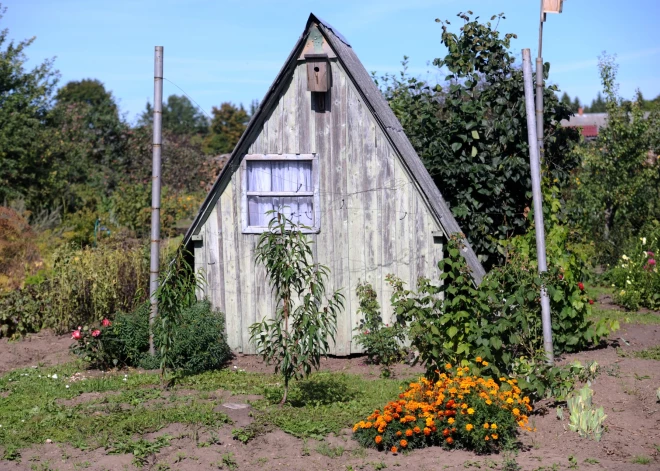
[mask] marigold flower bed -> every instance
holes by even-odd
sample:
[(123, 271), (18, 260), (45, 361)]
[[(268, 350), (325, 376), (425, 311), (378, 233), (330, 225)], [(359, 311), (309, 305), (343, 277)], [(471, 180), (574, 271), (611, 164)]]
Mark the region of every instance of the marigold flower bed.
[[(423, 377), (419, 381), (410, 384), (409, 389), (399, 395), (399, 400), (388, 403), (382, 410), (376, 410), (370, 416), (354, 425), (353, 430), (355, 439), (364, 446), (393, 452), (438, 445), (447, 448), (465, 448), (481, 453), (497, 451), (502, 444), (514, 438), (520, 429), (532, 430), (528, 425), (528, 414), (532, 409), (529, 398), (523, 397), (515, 379), (499, 378), (499, 382), (474, 375), (469, 375), (470, 367), (457, 367), (447, 364), (445, 373), (440, 373), (436, 382)], [(478, 363), (483, 363), (479, 357)]]

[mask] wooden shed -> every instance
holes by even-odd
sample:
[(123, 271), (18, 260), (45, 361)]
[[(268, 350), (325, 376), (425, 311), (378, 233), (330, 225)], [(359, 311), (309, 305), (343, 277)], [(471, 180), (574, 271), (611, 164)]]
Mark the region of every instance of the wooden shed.
[[(344, 356), (361, 351), (351, 338), (358, 321), (356, 287), (360, 280), (366, 280), (374, 286), (383, 309), (384, 323), (391, 318), (391, 289), (384, 279), (388, 273), (396, 274), (413, 288), (419, 276), (435, 278), (447, 236), (461, 231), (439, 191), (403, 131), (402, 127), (348, 42), (336, 29), (312, 14), (303, 32), (212, 188), (184, 239), (184, 243), (194, 255), (194, 267), (206, 276), (207, 286), (199, 297), (208, 297), (212, 305), (225, 313), (229, 345), (236, 352), (257, 353), (249, 340), (248, 326), (275, 312), (275, 302), (263, 267), (254, 264), (254, 251), (259, 235), (269, 223), (263, 212), (281, 205), (288, 206), (294, 218), (310, 227), (315, 259), (331, 269), (328, 291), (341, 288), (346, 296), (345, 310), (338, 320), (338, 330), (333, 354)], [(463, 253), (478, 283), (485, 273), (469, 244)]]

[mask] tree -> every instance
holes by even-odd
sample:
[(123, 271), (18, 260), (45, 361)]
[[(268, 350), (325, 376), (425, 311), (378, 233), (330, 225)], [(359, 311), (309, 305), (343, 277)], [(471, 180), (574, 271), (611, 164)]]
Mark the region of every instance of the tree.
[(84, 104), (101, 113), (117, 114), (117, 106), (111, 92), (106, 91), (104, 84), (96, 79), (84, 79), (80, 81), (71, 81), (57, 91), (56, 98), (58, 104)]
[(578, 97), (576, 96), (573, 101), (571, 105), (571, 109), (572, 108), (574, 112), (577, 112), (579, 108), (583, 107), (582, 106)]
[(343, 308), (344, 296), (337, 290), (329, 297), (325, 296), (326, 285), (330, 272), (327, 267), (313, 262), (311, 243), (302, 231), (308, 228), (289, 219), (280, 211), (269, 211), (273, 216), (266, 231), (260, 235), (255, 251), (255, 263), (263, 263), (277, 303), (274, 319), (265, 319), (250, 326), (250, 337), (267, 363), (275, 362), (275, 373), (281, 373), (284, 378), (284, 392), (280, 405), (286, 402), (290, 380), (308, 376), (313, 369), (319, 369), (321, 356), (326, 355), (329, 349), (328, 337), (334, 342), (337, 315)]
[(594, 99), (589, 107), (589, 111), (592, 113), (603, 113), (607, 111), (606, 106), (606, 104), (602, 97), (601, 92), (599, 91), (596, 98)]
[(564, 92), (562, 95), (560, 100), (563, 104), (571, 106), (572, 102), (569, 95), (568, 96), (567, 92)]
[(576, 177), (571, 199), (571, 216), (576, 225), (596, 243), (597, 252), (603, 262), (616, 262), (631, 237), (638, 237), (653, 220), (660, 220), (660, 167), (652, 151), (657, 149), (659, 116), (656, 111), (646, 120), (638, 95), (636, 100), (627, 107), (619, 96), (616, 80), (617, 66), (613, 57), (606, 54), (600, 57), (599, 67), (605, 98), (604, 102), (608, 117), (606, 126), (600, 129), (598, 137), (594, 143), (577, 149), (583, 163)]
[(213, 119), (211, 123), (209, 136), (204, 140), (204, 148), (207, 153), (212, 154), (231, 153), (246, 128), (249, 118), (248, 114), (242, 105), (236, 106), (229, 102), (221, 103), (220, 108), (214, 107), (212, 108)]
[[(162, 112), (162, 121), (163, 129), (171, 132), (173, 135), (190, 137), (198, 135), (205, 136), (208, 132), (209, 123), (206, 116), (185, 96), (170, 95), (163, 107)], [(140, 115), (138, 125), (151, 125), (153, 121), (153, 107), (148, 101), (145, 111)]]
[[(47, 151), (43, 137), (43, 124), (51, 104), (52, 93), (58, 80), (58, 72), (53, 69), (53, 60), (46, 60), (30, 71), (26, 71), (24, 65), (28, 60), (24, 52), (34, 41), (35, 37), (15, 43), (7, 41), (8, 29), (3, 29), (0, 33), (0, 202), (22, 197), (26, 199), (29, 206), (39, 205), (49, 186), (49, 179), (54, 177), (51, 173), (53, 162), (52, 155)], [(0, 3), (0, 21), (6, 11)]]
[[(503, 261), (498, 242), (527, 231), (527, 214), (531, 205), (531, 186), (522, 70), (516, 66), (509, 45), (515, 34), (501, 35), (490, 22), (483, 24), (463, 13), (458, 15), (464, 22), (457, 35), (449, 31), (449, 22), (442, 22), (442, 42), (448, 50), (446, 57), (434, 59), (434, 65), (449, 70), (444, 84), (434, 86), (406, 75), (405, 67), (400, 77), (385, 76), (382, 80), (385, 95), (392, 109), (401, 122), (413, 146), (450, 205), (451, 210), (475, 250), (488, 268)], [(544, 159), (548, 175), (561, 186), (568, 180), (569, 172), (578, 164), (568, 151), (579, 139), (577, 130), (560, 127), (559, 122), (571, 116), (571, 108), (558, 100), (555, 85), (544, 89), (545, 147)], [(550, 64), (544, 64), (544, 74), (548, 73)], [(504, 19), (503, 14), (490, 19)]]

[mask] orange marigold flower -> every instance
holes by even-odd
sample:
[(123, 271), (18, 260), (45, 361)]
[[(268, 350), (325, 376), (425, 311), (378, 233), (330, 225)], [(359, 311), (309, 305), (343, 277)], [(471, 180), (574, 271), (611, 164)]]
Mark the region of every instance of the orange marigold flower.
[(445, 437), (449, 436), (450, 432), (447, 428), (445, 428), (442, 433), (444, 437)]
[(408, 444), (408, 442), (404, 439), (402, 440), (400, 440), (400, 444), (402, 448), (405, 448)]
[(378, 435), (375, 438), (375, 442), (376, 444), (380, 444), (382, 441), (382, 436)]
[(488, 423), (484, 423), (483, 428), (485, 429), (489, 429), (489, 425)]
[(431, 429), (429, 427), (425, 427), (423, 430), (423, 432), (425, 436), (429, 436), (431, 433)]
[(413, 435), (413, 431), (411, 429), (407, 429), (405, 432), (405, 434), (407, 437), (411, 437)]
[(397, 453), (398, 450), (396, 446), (392, 446), (390, 451), (393, 453)]
[(498, 439), (498, 434), (491, 434), (491, 436), (494, 440)]
[(514, 408), (512, 411), (512, 413), (516, 416), (520, 415), (520, 410), (518, 408)]
[(467, 431), (470, 431), (475, 427), (471, 424), (467, 424), (465, 428), (466, 428)]
[(413, 430), (414, 432), (414, 433), (418, 434), (421, 433), (421, 429), (417, 426), (415, 426)]
[(451, 369), (452, 367), (453, 366), (449, 363), (448, 362), (445, 366), (446, 369)]
[(491, 405), (492, 403), (493, 402), (489, 399), (488, 399), (485, 401), (487, 405)]
[(487, 441), (489, 441), (489, 436), (485, 436), (484, 440)]
[(476, 360), (476, 362), (480, 363), (481, 361), (482, 363), (482, 359), (481, 357), (477, 357)]
[(484, 366), (488, 366), (488, 362), (487, 361), (483, 361), (482, 364)]
[(446, 440), (447, 443), (451, 445), (453, 442), (454, 441), (452, 437), (447, 437)]
[(399, 437), (403, 434), (402, 433), (401, 431), (397, 431), (396, 434), (397, 437)]

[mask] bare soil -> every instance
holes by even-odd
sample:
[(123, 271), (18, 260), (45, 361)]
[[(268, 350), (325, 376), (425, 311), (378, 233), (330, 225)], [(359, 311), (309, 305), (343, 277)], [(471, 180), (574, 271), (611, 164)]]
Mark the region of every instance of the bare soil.
[[(597, 360), (601, 367), (601, 373), (593, 384), (595, 404), (605, 408), (607, 429), (600, 443), (585, 439), (568, 430), (566, 411), (564, 420), (558, 420), (555, 404), (541, 403), (532, 417), (536, 432), (523, 433), (521, 437), (522, 449), (515, 458), (520, 470), (541, 471), (577, 469), (586, 470), (660, 470), (660, 405), (656, 397), (656, 390), (660, 384), (660, 362), (636, 358), (628, 354), (660, 344), (660, 325), (632, 325), (626, 325), (610, 339), (607, 346), (567, 356), (561, 362)], [(174, 438), (170, 447), (164, 448), (147, 462), (142, 469), (165, 470), (229, 469), (244, 470), (340, 470), (413, 469), (417, 470), (464, 469), (503, 469), (505, 455), (481, 456), (460, 450), (449, 452), (436, 448), (416, 450), (406, 455), (363, 450), (351, 438), (351, 429), (346, 429), (338, 436), (328, 436), (323, 442), (299, 439), (275, 429), (245, 445), (232, 438), (232, 429), (250, 424), (252, 420), (249, 405), (254, 396), (234, 396), (218, 391), (214, 396), (218, 409), (230, 416), (234, 422), (217, 430), (217, 443), (199, 446), (210, 441), (209, 432), (201, 431), (195, 439), (196, 431), (176, 423), (153, 435), (171, 434)], [(22, 451), (22, 463), (0, 461), (0, 470), (49, 470), (120, 470), (135, 469), (131, 455), (107, 455), (104, 449), (82, 451), (66, 445), (47, 443)], [(68, 347), (71, 342), (69, 337), (43, 333), (19, 342), (0, 341), (0, 373), (19, 367), (69, 361)], [(322, 370), (343, 371), (375, 379), (380, 375), (379, 367), (366, 364), (363, 357), (326, 359), (322, 364)], [(240, 355), (228, 366), (253, 371), (268, 372), (273, 371), (257, 357)], [(331, 458), (316, 450), (323, 445), (344, 448), (340, 456)], [(394, 371), (396, 376), (408, 376), (423, 369), (399, 364)], [(651, 460), (648, 464), (634, 463), (640, 455)], [(247, 408), (239, 408), (237, 404), (247, 404)], [(95, 399), (88, 395), (84, 400)], [(232, 459), (237, 466), (230, 465)]]

